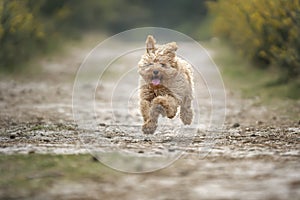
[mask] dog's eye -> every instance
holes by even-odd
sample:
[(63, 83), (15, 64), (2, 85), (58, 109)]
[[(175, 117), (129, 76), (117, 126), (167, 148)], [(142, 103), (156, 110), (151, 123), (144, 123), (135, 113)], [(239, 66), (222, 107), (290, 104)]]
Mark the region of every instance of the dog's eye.
[(163, 67), (164, 67), (168, 66), (164, 63), (161, 63), (162, 68)]
[(148, 67), (154, 65), (152, 63), (148, 63), (144, 65), (144, 67)]

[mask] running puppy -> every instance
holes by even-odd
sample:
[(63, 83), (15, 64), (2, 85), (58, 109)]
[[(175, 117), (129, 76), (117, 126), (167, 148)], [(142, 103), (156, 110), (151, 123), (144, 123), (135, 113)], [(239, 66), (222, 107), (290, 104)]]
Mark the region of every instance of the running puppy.
[(153, 36), (149, 35), (146, 41), (146, 51), (142, 57), (138, 64), (138, 71), (141, 77), (139, 82), (140, 94), (140, 108), (144, 121), (142, 129), (144, 134), (153, 134), (156, 129), (159, 115), (166, 116), (169, 118), (175, 117), (178, 107), (180, 107), (180, 117), (184, 125), (188, 125), (192, 123), (193, 115), (193, 111), (191, 106), (191, 102), (193, 98), (193, 81), (192, 68), (190, 64), (184, 60), (176, 56), (177, 44), (173, 42), (162, 45), (157, 45)]

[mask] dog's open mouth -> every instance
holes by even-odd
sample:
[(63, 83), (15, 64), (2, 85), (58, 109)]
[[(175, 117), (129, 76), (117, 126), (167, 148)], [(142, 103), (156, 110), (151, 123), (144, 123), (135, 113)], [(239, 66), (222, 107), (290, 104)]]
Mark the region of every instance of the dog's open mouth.
[(160, 78), (158, 77), (153, 77), (151, 81), (151, 83), (155, 86), (159, 85), (161, 82)]
[(151, 83), (156, 86), (160, 84), (160, 79), (156, 78), (157, 79), (152, 79)]

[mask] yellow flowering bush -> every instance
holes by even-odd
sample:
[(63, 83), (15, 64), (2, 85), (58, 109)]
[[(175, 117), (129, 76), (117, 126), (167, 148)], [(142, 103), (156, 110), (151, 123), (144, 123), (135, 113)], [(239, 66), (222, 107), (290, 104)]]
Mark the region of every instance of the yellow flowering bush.
[(135, 17), (140, 15), (139, 20), (146, 16), (141, 10), (140, 7), (129, 3), (129, 0), (121, 1), (116, 0), (110, 1), (88, 0), (89, 1), (79, 0), (0, 0), (0, 67), (9, 70), (24, 67), (21, 63), (54, 46), (52, 41), (57, 41), (65, 38), (76, 37), (84, 31), (104, 29), (112, 30), (126, 27), (130, 24), (134, 24)]
[(209, 2), (208, 7), (214, 18), (213, 25), (213, 31), (215, 35), (222, 37), (231, 41), (232, 44), (237, 47), (240, 52), (249, 59), (260, 63), (260, 66), (271, 66), (278, 67), (281, 71), (281, 77), (286, 81), (297, 78), (300, 73), (300, 0), (249, 0), (245, 1), (237, 0), (219, 0), (217, 1)]
[(0, 62), (0, 67), (8, 68), (12, 66), (16, 63), (23, 60), (27, 59), (40, 41), (42, 41), (45, 35), (44, 27), (38, 17), (34, 7), (40, 6), (39, 2), (30, 4), (33, 1), (27, 0), (0, 0)]

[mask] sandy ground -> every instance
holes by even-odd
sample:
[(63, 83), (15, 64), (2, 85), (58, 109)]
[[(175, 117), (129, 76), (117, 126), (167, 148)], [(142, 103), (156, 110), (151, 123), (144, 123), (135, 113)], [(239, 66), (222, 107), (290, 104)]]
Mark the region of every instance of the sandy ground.
[[(91, 48), (81, 45), (68, 48), (67, 54), (39, 60), (42, 70), (35, 76), (29, 74), (16, 78), (0, 78), (0, 154), (21, 154), (36, 153), (67, 154), (90, 153), (106, 165), (115, 169), (126, 172), (119, 180), (105, 183), (94, 181), (68, 183), (58, 182), (45, 192), (31, 196), (25, 196), (21, 198), (36, 199), (206, 199), (300, 199), (300, 154), (299, 149), (300, 117), (294, 118), (281, 114), (274, 104), (274, 109), (259, 104), (257, 99), (240, 99), (238, 92), (226, 87), (226, 113), (223, 108), (222, 89), (216, 84), (208, 84), (206, 80), (212, 80), (216, 77), (203, 77), (196, 73), (195, 78), (196, 97), (194, 103), (196, 123), (189, 127), (182, 126), (178, 118), (171, 120), (161, 119), (159, 128), (154, 135), (146, 136), (141, 133), (142, 120), (138, 108), (138, 76), (135, 66), (142, 51), (136, 51), (118, 59), (105, 70), (106, 65), (101, 65), (104, 58), (116, 55), (113, 48), (105, 50), (106, 54), (94, 52), (85, 63), (89, 66), (87, 71), (81, 70), (74, 88), (76, 73)], [(208, 67), (200, 70), (209, 70), (211, 63), (204, 51), (199, 55), (191, 55), (199, 58), (200, 65)], [(215, 119), (218, 126), (225, 114), (226, 118), (222, 127), (212, 128)], [(221, 95), (214, 101), (210, 100), (214, 91)], [(190, 50), (187, 43), (184, 48), (189, 49), (191, 54), (196, 51)]]

